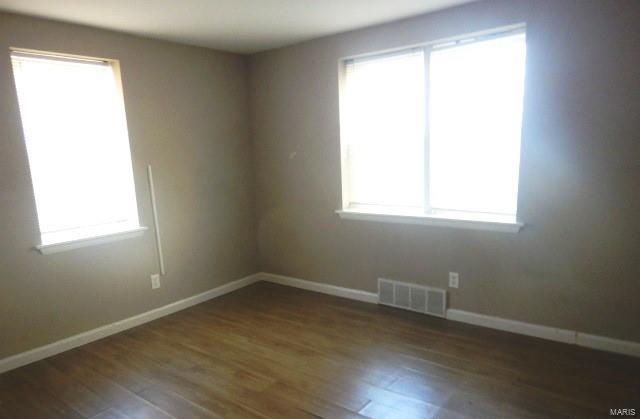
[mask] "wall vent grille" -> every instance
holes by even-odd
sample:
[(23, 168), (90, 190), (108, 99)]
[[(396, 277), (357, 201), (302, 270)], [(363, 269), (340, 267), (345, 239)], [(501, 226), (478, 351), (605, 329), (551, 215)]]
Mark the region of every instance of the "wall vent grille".
[(395, 307), (440, 317), (445, 317), (446, 313), (446, 290), (397, 281), (383, 278), (378, 278), (378, 303), (384, 305)]

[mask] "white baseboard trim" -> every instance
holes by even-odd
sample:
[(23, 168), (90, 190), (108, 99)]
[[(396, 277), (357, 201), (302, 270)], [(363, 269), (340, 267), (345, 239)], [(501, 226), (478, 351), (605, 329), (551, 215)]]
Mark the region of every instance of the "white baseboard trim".
[(447, 309), (447, 319), (509, 332), (565, 343), (572, 344), (593, 349), (633, 356), (640, 357), (640, 342), (627, 341), (595, 335), (588, 334), (576, 331), (517, 321), (455, 309)]
[[(126, 319), (85, 332), (18, 354), (0, 360), (0, 373), (8, 371), (46, 358), (154, 320), (231, 292), (259, 281), (264, 281), (374, 304), (378, 302), (378, 294), (370, 292), (320, 283), (281, 275), (261, 272), (228, 283), (204, 292)], [(615, 339), (568, 330), (517, 321), (455, 309), (448, 309), (446, 319), (489, 328), (572, 344), (589, 348), (640, 357), (640, 343)]]
[(0, 373), (8, 371), (46, 358), (120, 332), (140, 325), (201, 303), (231, 292), (259, 281), (258, 273), (233, 281), (204, 292), (134, 316), (48, 344), (34, 349), (11, 356), (0, 360)]
[(448, 309), (446, 317), (447, 319), (484, 327), (545, 339), (560, 342), (572, 344), (576, 344), (576, 332), (569, 330), (534, 324), (502, 318), (455, 309)]
[(606, 337), (577, 332), (576, 345), (595, 349), (623, 354), (638, 357), (640, 357), (640, 343), (636, 342), (620, 340)]
[[(575, 345), (611, 352), (640, 357), (640, 343), (609, 338), (595, 335), (591, 335), (571, 330), (529, 323), (455, 309), (448, 309), (446, 319), (484, 327)], [(378, 294), (364, 291), (320, 283), (271, 273), (262, 272), (258, 274), (259, 280), (341, 297), (371, 303), (378, 303)]]
[(303, 289), (320, 293), (327, 294), (350, 299), (370, 303), (378, 303), (378, 294), (355, 289), (348, 288), (295, 278), (281, 275), (262, 272), (259, 275), (260, 280), (297, 288)]

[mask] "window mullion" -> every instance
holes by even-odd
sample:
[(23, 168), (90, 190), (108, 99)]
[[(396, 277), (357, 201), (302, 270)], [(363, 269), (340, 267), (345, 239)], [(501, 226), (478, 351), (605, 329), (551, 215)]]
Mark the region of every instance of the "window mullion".
[(430, 57), (431, 47), (424, 47), (423, 53), (424, 57), (424, 122), (424, 160), (423, 164), (424, 194), (424, 212), (427, 213), (431, 212), (430, 195), (430, 143), (429, 139), (430, 127), (430, 115), (429, 106), (430, 102), (429, 98), (430, 92), (429, 86), (430, 76), (429, 72), (430, 62)]

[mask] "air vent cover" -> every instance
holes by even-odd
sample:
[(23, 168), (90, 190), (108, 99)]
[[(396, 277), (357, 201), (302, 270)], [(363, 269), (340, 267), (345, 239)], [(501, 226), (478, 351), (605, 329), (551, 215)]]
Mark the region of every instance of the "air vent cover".
[(379, 303), (382, 304), (393, 305), (394, 301), (394, 287), (393, 283), (389, 282), (379, 282), (379, 293), (378, 291), (379, 299)]
[(391, 306), (413, 311), (441, 317), (445, 317), (446, 313), (446, 290), (397, 281), (383, 278), (378, 278), (379, 304)]

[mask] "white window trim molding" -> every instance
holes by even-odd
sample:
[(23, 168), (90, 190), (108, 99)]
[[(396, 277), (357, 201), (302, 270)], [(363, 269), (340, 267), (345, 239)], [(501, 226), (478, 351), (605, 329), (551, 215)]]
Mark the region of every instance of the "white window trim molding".
[(67, 251), (80, 248), (128, 239), (142, 236), (149, 227), (142, 226), (102, 235), (66, 241), (62, 242), (36, 246), (36, 248), (41, 254), (46, 255)]
[[(431, 208), (429, 189), (429, 178), (425, 175), (425, 201), (420, 213), (397, 211), (373, 210), (361, 210), (362, 206), (374, 206), (370, 204), (351, 202), (348, 177), (349, 172), (346, 145), (341, 131), (340, 139), (342, 208), (335, 211), (341, 219), (360, 220), (390, 223), (422, 225), (463, 229), (491, 231), (511, 233), (517, 233), (524, 227), (524, 223), (518, 220), (516, 213), (512, 216), (493, 215), (488, 213), (480, 213), (435, 209)], [(413, 50), (420, 49), (425, 50), (425, 72), (428, 72), (429, 50), (448, 48), (462, 43), (479, 41), (491, 38), (514, 35), (520, 33), (526, 33), (526, 22), (486, 30), (468, 33), (440, 39), (378, 51), (368, 52), (356, 55), (344, 56), (338, 59), (339, 72), (338, 79), (341, 107), (344, 93), (344, 85), (346, 81), (346, 65), (349, 61), (362, 60), (379, 57), (388, 54), (396, 54)], [(424, 163), (425, 173), (429, 172), (429, 143), (428, 138), (425, 142), (425, 150)], [(344, 113), (340, 112), (340, 126), (346, 125), (343, 120)], [(427, 110), (429, 100), (427, 95)], [(428, 136), (428, 129), (424, 135)], [(522, 133), (520, 139), (522, 145)]]
[(351, 209), (335, 210), (341, 219), (370, 221), (387, 223), (408, 224), (465, 229), (491, 231), (511, 233), (517, 233), (523, 228), (524, 223), (518, 221), (510, 222), (500, 222), (493, 220), (469, 219), (445, 217), (429, 214), (393, 214), (363, 211)]

